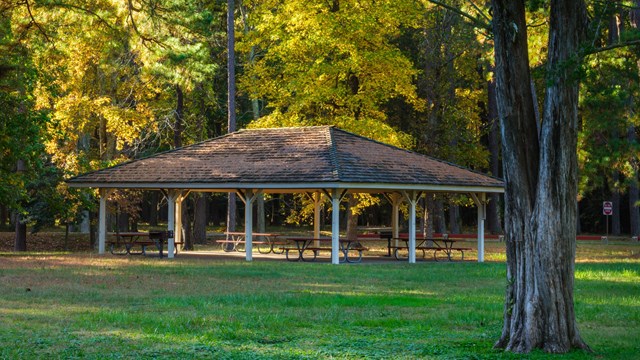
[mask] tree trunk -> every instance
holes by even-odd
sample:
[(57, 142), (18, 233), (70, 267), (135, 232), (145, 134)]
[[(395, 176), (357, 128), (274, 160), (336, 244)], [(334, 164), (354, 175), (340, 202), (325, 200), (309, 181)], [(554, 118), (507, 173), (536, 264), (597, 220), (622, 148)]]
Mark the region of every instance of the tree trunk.
[(507, 256), (507, 284), (502, 335), (495, 346), (514, 352), (529, 352), (537, 348), (553, 353), (564, 353), (573, 348), (588, 348), (581, 338), (576, 325), (573, 298), (576, 226), (577, 170), (577, 119), (578, 85), (574, 73), (578, 59), (578, 48), (586, 33), (586, 7), (583, 1), (551, 0), (546, 92), (539, 138), (537, 128), (528, 60), (525, 1), (493, 0), (493, 21), (498, 112), (502, 128), (503, 164), (505, 183), (505, 225)]
[(183, 239), (182, 250), (193, 250), (193, 246), (192, 225), (189, 208), (189, 202), (188, 198), (184, 198), (182, 206), (182, 221)]
[(122, 232), (127, 232), (130, 230), (129, 225), (129, 219), (130, 217), (128, 213), (123, 212), (119, 212), (118, 216), (117, 217), (117, 222), (118, 230)]
[(435, 211), (435, 202), (432, 194), (426, 194), (425, 197), (426, 201), (425, 202), (426, 211), (425, 228), (424, 232), (429, 238), (433, 237), (433, 233), (435, 232), (434, 217), (433, 215)]
[(0, 226), (4, 227), (5, 226), (7, 225), (7, 221), (8, 215), (7, 207), (4, 205), (0, 205)]
[[(640, 236), (640, 193), (638, 183), (639, 179), (638, 174), (639, 165), (640, 161), (637, 159), (632, 159), (631, 164), (633, 170), (629, 186), (629, 200), (630, 222), (630, 232), (631, 236)], [(637, 141), (636, 130), (634, 126), (630, 126), (628, 132), (628, 143), (637, 145)]]
[[(236, 213), (237, 209), (236, 200), (236, 194), (231, 191), (228, 195), (227, 215), (226, 228), (226, 232), (232, 232), (236, 231), (237, 223), (237, 218)], [(232, 244), (227, 244), (231, 249)], [(229, 236), (227, 236), (227, 240), (230, 240)]]
[(357, 198), (352, 194), (348, 198), (348, 208), (346, 212), (347, 214), (347, 224), (346, 235), (347, 239), (352, 240), (356, 240), (357, 238), (358, 215), (353, 212), (353, 209), (357, 206), (358, 202)]
[[(500, 177), (500, 135), (499, 120), (497, 111), (496, 96), (495, 81), (493, 80), (488, 83), (488, 117), (489, 127), (488, 140), (490, 156), (490, 162), (491, 176)], [(491, 193), (489, 196), (489, 202), (487, 206), (487, 219), (489, 232), (493, 234), (502, 233), (502, 228), (500, 216), (500, 205), (501, 195), (497, 193)]]
[(264, 194), (260, 194), (257, 198), (256, 204), (257, 212), (256, 210), (257, 218), (257, 228), (258, 232), (265, 233), (266, 231), (266, 220), (265, 203)]
[(424, 237), (428, 237), (427, 234), (427, 226), (426, 226), (428, 218), (428, 210), (426, 205), (427, 199), (426, 201), (426, 197), (421, 197), (418, 201), (419, 206), (421, 206), (423, 210), (422, 215), (419, 222), (419, 226), (417, 232), (421, 233)]
[[(236, 131), (235, 96), (235, 39), (234, 16), (235, 5), (233, 0), (227, 0), (227, 54), (228, 106), (228, 132), (231, 133)], [(227, 216), (227, 231), (230, 232), (235, 231), (236, 227), (236, 193), (229, 193), (228, 199)]]
[[(638, 185), (639, 177), (640, 161), (636, 158), (631, 160), (631, 164), (633, 171), (630, 181), (629, 190), (630, 229), (631, 236), (640, 236), (640, 197)], [(630, 14), (631, 26), (636, 30), (640, 29), (640, 0), (634, 0), (634, 9), (630, 10)], [(630, 125), (627, 134), (627, 139), (630, 145), (637, 146), (638, 141), (636, 133), (636, 128), (634, 125)], [(638, 61), (638, 71), (640, 74), (640, 61)], [(635, 98), (630, 98), (633, 102), (635, 108)]]
[(89, 224), (90, 229), (89, 234), (89, 245), (91, 249), (96, 248), (97, 244), (97, 227), (94, 220), (96, 219), (96, 213), (93, 211), (89, 211)]
[(149, 225), (153, 227), (157, 227), (158, 225), (158, 213), (159, 195), (157, 191), (152, 191), (150, 192), (149, 203), (150, 201), (149, 208)]
[(14, 251), (19, 252), (23, 252), (27, 251), (27, 242), (26, 238), (27, 230), (27, 224), (22, 220), (20, 215), (16, 212), (14, 221), (15, 223), (15, 234)]
[[(613, 212), (611, 216), (611, 235), (619, 236), (621, 233), (621, 222), (620, 209), (621, 197), (620, 174), (618, 170), (614, 169), (613, 171), (611, 184), (610, 184), (612, 207)], [(609, 19), (608, 34), (608, 44), (611, 45), (618, 43), (619, 41), (621, 29), (620, 14), (614, 13), (612, 12)], [(618, 130), (614, 130), (611, 136), (615, 139), (619, 138)]]
[[(201, 244), (206, 242), (207, 209), (207, 201), (208, 195), (204, 193), (192, 195), (195, 201), (194, 211), (194, 215), (193, 244)], [(188, 250), (193, 250), (193, 246), (191, 249), (185, 249)]]
[(460, 222), (460, 210), (458, 205), (450, 204), (449, 209), (449, 229), (451, 233), (457, 234), (461, 233)]
[(179, 85), (175, 85), (176, 91), (176, 106), (175, 113), (174, 136), (174, 147), (177, 148), (182, 147), (182, 141), (181, 139), (183, 128), (184, 99), (183, 92)]
[(443, 201), (440, 199), (435, 199), (435, 206), (433, 216), (434, 214), (434, 223), (436, 232), (443, 233), (447, 232), (444, 209)]

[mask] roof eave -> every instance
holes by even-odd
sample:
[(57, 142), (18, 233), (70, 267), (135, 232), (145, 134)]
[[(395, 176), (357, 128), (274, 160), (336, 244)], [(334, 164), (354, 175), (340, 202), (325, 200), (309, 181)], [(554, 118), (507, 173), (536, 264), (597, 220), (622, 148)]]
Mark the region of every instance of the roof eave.
[(345, 189), (364, 192), (418, 191), (443, 192), (466, 193), (504, 193), (504, 187), (498, 186), (468, 185), (411, 184), (377, 183), (324, 182), (278, 183), (154, 183), (150, 182), (128, 183), (84, 182), (68, 182), (69, 187), (84, 188), (117, 188), (140, 189), (189, 189), (193, 190), (226, 192), (238, 189), (262, 189), (266, 192), (295, 192), (320, 189)]

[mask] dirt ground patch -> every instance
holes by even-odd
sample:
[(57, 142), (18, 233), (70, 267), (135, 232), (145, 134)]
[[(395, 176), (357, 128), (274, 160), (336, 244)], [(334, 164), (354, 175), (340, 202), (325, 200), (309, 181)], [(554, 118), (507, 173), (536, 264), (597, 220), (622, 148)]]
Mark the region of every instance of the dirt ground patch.
[[(34, 234), (27, 233), (27, 250), (31, 252), (46, 252), (69, 251), (88, 251), (93, 249), (90, 243), (89, 234), (79, 234), (73, 233), (69, 234), (68, 239), (65, 240), (65, 234), (60, 232), (42, 232)], [(0, 252), (6, 252), (13, 251), (14, 247), (15, 236), (15, 232), (0, 232)]]

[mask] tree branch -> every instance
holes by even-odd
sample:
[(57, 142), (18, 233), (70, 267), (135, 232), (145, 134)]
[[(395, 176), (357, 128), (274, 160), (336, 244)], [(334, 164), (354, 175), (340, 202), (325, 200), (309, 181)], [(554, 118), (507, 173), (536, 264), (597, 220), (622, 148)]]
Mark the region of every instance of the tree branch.
[(136, 9), (133, 5), (132, 0), (128, 0), (128, 16), (130, 20), (132, 26), (137, 35), (144, 41), (142, 42), (150, 42), (155, 43), (160, 46), (162, 47), (166, 47), (163, 43), (151, 37), (147, 37), (147, 36), (142, 34), (138, 29), (136, 23), (134, 19), (133, 12)]
[(618, 48), (636, 46), (640, 46), (640, 39), (636, 40), (633, 40), (625, 42), (618, 43), (602, 47), (596, 47), (598, 48), (593, 47), (586, 50), (581, 55), (586, 56), (595, 54), (611, 50)]
[(45, 38), (47, 42), (51, 42), (51, 39), (40, 25), (35, 19), (34, 15), (33, 15), (29, 1), (30, 0), (25, 0), (25, 4), (29, 14), (32, 23), (37, 27), (39, 31)]
[(475, 27), (484, 29), (490, 33), (492, 29), (490, 23), (485, 22), (480, 19), (469, 14), (461, 10), (454, 6), (449, 5), (439, 0), (426, 0), (429, 2), (436, 5), (440, 6), (457, 14), (471, 21)]
[(473, 0), (468, 0), (468, 1), (478, 14), (482, 16), (487, 23), (488, 24), (492, 23), (491, 22), (491, 18), (485, 14), (484, 13), (480, 8), (478, 5), (477, 6)]
[(98, 14), (92, 10), (76, 5), (59, 2), (53, 2), (51, 3), (45, 3), (44, 6), (65, 8), (74, 10), (78, 10), (93, 16), (110, 29), (113, 30), (117, 30), (103, 18)]

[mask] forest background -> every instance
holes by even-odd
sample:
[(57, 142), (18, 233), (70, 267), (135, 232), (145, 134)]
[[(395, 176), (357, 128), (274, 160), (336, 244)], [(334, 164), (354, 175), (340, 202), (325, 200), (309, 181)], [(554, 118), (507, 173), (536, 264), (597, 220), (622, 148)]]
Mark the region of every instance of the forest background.
[[(218, 136), (227, 133), (227, 1), (0, 0), (0, 227), (37, 230), (45, 226), (78, 224), (95, 210), (95, 192), (66, 188), (64, 178)], [(491, 10), (486, 2), (448, 1), (445, 6), (433, 5), (435, 1), (273, 0), (236, 2), (235, 11), (238, 128), (330, 125), (501, 177), (502, 170), (493, 73), (493, 38), (475, 19), (490, 20)], [(591, 43), (612, 49), (588, 56), (581, 70), (579, 154), (579, 232), (605, 233), (602, 201), (613, 200), (610, 234), (640, 235), (638, 190), (639, 128), (636, 100), (640, 91), (640, 52), (635, 47), (615, 47), (619, 43), (640, 38), (640, 1), (590, 2)], [(544, 90), (548, 20), (546, 1), (529, 1), (528, 6), (530, 61), (534, 76), (531, 85), (541, 104)], [(114, 192), (112, 203), (120, 215), (112, 221), (122, 229), (132, 229), (141, 216), (153, 226), (159, 219), (163, 200), (158, 192)], [(226, 201), (223, 195), (191, 194), (184, 211), (187, 241), (202, 241), (208, 224), (225, 222)], [(422, 206), (424, 228), (440, 232), (460, 232), (469, 198), (429, 196)], [(272, 226), (308, 220), (303, 197), (287, 196), (267, 199), (267, 220)], [(488, 207), (488, 231), (501, 233), (500, 197), (493, 196)], [(362, 204), (374, 208), (372, 219), (360, 219), (364, 223), (387, 220), (382, 199), (369, 199)]]

